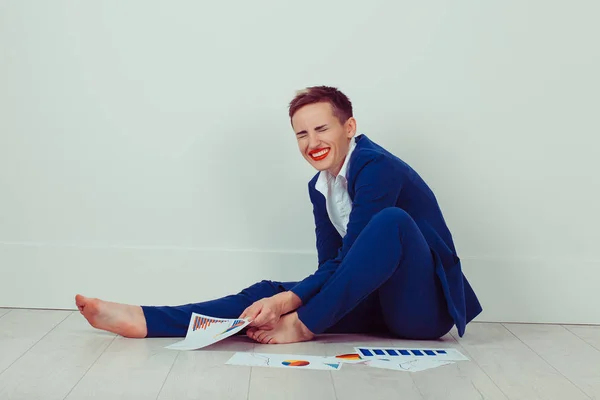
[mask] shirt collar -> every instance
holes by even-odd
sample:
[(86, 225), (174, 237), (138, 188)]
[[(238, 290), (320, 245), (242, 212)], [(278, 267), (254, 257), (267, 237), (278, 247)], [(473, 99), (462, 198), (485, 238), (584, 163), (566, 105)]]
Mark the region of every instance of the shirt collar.
[(338, 177), (342, 176), (345, 180), (346, 178), (347, 170), (351, 156), (352, 153), (356, 145), (355, 137), (352, 137), (347, 155), (343, 164), (338, 174)]
[[(337, 176), (342, 178), (345, 182), (347, 178), (346, 176), (348, 168), (351, 155), (356, 146), (356, 140), (353, 136), (350, 142), (349, 150), (346, 156), (343, 164)], [(326, 189), (327, 183), (333, 178), (332, 174), (327, 171), (321, 171), (314, 187), (323, 194)]]

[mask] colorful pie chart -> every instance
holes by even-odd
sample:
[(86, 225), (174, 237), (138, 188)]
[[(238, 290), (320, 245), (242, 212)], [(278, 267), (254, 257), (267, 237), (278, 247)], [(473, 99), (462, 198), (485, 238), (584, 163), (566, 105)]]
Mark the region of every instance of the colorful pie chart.
[(285, 360), (281, 363), (285, 366), (299, 367), (306, 366), (310, 364), (308, 361), (300, 360)]

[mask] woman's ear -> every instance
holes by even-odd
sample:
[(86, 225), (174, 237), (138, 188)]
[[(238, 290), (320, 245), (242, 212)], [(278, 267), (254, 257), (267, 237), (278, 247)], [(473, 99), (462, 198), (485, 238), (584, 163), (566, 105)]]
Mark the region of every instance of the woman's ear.
[(346, 132), (349, 139), (355, 136), (357, 128), (357, 124), (355, 119), (356, 118), (352, 117), (346, 121), (345, 126)]

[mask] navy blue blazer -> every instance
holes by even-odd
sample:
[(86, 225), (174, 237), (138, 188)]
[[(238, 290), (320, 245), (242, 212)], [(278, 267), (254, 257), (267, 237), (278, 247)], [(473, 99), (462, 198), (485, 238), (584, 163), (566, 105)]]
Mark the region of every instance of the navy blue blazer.
[(463, 336), (466, 325), (481, 312), (482, 308), (472, 288), (464, 275), (451, 235), (434, 194), (418, 173), (403, 161), (369, 139), (365, 134), (356, 137), (356, 146), (351, 156), (347, 173), (348, 191), (353, 207), (349, 217), (346, 236), (342, 239), (329, 218), (326, 208), (325, 197), (314, 188), (319, 174), (317, 173), (308, 185), (315, 221), (316, 242), (318, 257), (318, 267), (316, 272), (296, 284), (290, 290), (300, 297), (304, 304), (319, 292), (321, 288), (340, 264), (358, 236), (375, 214), (388, 207), (399, 207), (408, 213), (414, 220), (429, 244), (433, 254), (437, 275), (441, 282), (447, 302), (449, 311), (456, 325), (459, 335)]

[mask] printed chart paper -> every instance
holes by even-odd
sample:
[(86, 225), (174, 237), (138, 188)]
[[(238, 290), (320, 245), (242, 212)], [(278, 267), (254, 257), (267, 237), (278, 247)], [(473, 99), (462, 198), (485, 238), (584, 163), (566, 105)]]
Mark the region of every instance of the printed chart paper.
[(222, 340), (235, 334), (249, 324), (249, 321), (245, 319), (222, 319), (194, 313), (192, 315), (185, 339), (165, 347), (168, 349), (179, 350), (193, 350), (202, 348), (210, 345)]
[(340, 354), (335, 356), (336, 360), (340, 362), (346, 364), (358, 364), (363, 363), (363, 364), (367, 361), (364, 359), (362, 359), (358, 353), (349, 353), (347, 354)]
[(405, 360), (373, 359), (366, 361), (366, 365), (370, 367), (411, 372), (418, 372), (454, 363), (453, 361), (447, 361), (424, 358), (419, 358), (421, 359)]
[(431, 349), (419, 348), (402, 348), (362, 347), (356, 347), (355, 349), (362, 359), (387, 359), (395, 361), (400, 360), (403, 362), (409, 360), (427, 359), (431, 360), (448, 361), (465, 361), (469, 359), (457, 350), (452, 348)]
[(257, 367), (285, 368), (292, 369), (327, 370), (338, 370), (342, 368), (342, 363), (334, 357), (329, 357), (283, 354), (249, 353), (238, 352), (225, 363), (229, 365), (237, 365)]

